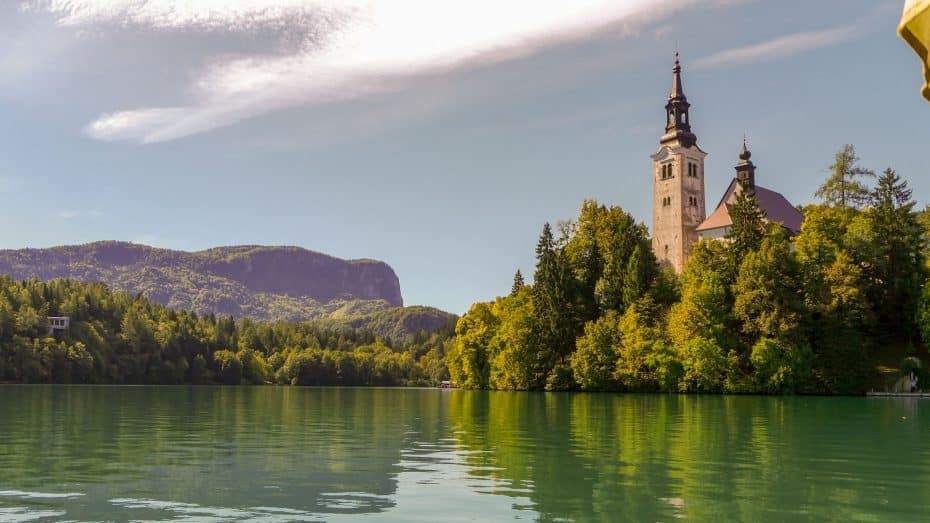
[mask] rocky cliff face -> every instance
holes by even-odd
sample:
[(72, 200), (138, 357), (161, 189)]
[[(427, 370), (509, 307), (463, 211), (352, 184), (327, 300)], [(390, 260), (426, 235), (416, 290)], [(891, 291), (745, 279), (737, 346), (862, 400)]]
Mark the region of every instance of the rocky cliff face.
[(403, 305), (398, 278), (389, 264), (373, 260), (344, 260), (297, 247), (272, 247), (250, 246), (222, 247), (193, 253), (163, 249), (122, 242), (99, 242), (90, 244), (42, 249), (0, 250), (0, 274), (8, 274), (17, 279), (37, 278), (41, 279), (68, 278), (83, 281), (101, 281), (116, 289), (145, 295), (170, 307), (189, 309), (204, 313), (229, 314), (267, 320), (304, 320), (326, 316), (349, 305), (353, 308), (374, 311)]

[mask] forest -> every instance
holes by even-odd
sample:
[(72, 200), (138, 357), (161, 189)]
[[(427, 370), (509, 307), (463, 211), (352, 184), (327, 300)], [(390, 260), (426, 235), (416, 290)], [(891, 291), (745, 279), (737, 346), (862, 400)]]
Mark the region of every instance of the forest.
[[(100, 283), (80, 283), (65, 279), (17, 281), (0, 275), (0, 382), (39, 383), (171, 384), (208, 384), (381, 385), (386, 386), (433, 385), (448, 377), (442, 356), (451, 344), (453, 323), (432, 333), (420, 332), (396, 340), (379, 336), (369, 330), (316, 322), (259, 322), (245, 318), (220, 317), (170, 309), (137, 295), (114, 291)], [(71, 325), (65, 331), (49, 333), (48, 316), (69, 316)], [(415, 314), (419, 312), (398, 310), (392, 315)]]
[(510, 294), (489, 302), (475, 303), (457, 323), (455, 341), (446, 361), (453, 382), (462, 388), (516, 390), (645, 391), (649, 392), (858, 394), (904, 376), (916, 375), (919, 386), (929, 384), (923, 361), (930, 336), (930, 287), (927, 283), (930, 252), (930, 208), (919, 211), (906, 182), (890, 167), (879, 175), (860, 165), (853, 146), (847, 144), (836, 154), (826, 180), (815, 195), (821, 203), (805, 206), (801, 233), (791, 239), (780, 224), (767, 222), (755, 199), (742, 192), (728, 208), (733, 222), (725, 241), (703, 240), (696, 245), (682, 275), (661, 268), (654, 257), (647, 228), (621, 209), (585, 200), (577, 219), (543, 227), (536, 249), (536, 263), (532, 286), (517, 271)]

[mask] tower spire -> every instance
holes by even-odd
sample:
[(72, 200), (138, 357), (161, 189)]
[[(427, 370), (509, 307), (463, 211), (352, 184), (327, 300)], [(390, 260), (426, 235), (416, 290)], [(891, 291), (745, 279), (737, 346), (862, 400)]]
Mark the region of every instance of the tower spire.
[(678, 98), (684, 99), (685, 97), (682, 85), (681, 76), (681, 69), (678, 51), (676, 49), (675, 60), (673, 68), (673, 80), (672, 89), (669, 98), (671, 100)]
[(745, 135), (744, 133), (743, 141), (739, 151), (739, 161), (735, 167), (737, 179), (744, 188), (752, 195), (755, 191), (755, 167), (751, 159), (751, 153), (748, 148)]
[(679, 54), (676, 50), (673, 71), (672, 87), (666, 106), (666, 131), (660, 141), (663, 145), (677, 140), (684, 147), (688, 148), (696, 145), (696, 137), (691, 131), (689, 113), (690, 106), (684, 93), (682, 82), (681, 67)]

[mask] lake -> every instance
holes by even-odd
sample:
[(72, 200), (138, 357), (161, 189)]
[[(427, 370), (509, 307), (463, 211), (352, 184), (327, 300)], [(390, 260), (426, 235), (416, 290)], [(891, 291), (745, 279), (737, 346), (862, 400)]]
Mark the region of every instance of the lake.
[(214, 387), (18, 386), (0, 386), (0, 521), (339, 521), (677, 521), (930, 521), (930, 400), (853, 398), (514, 393), (419, 389)]

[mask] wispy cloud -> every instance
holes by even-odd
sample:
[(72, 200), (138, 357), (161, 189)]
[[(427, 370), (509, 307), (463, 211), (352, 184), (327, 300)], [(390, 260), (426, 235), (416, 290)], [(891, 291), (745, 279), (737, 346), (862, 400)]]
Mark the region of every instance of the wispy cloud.
[(95, 209), (84, 211), (68, 209), (58, 211), (57, 215), (58, 217), (65, 220), (71, 220), (84, 217), (97, 218), (104, 216), (102, 211)]
[(122, 140), (145, 143), (171, 140), (217, 128), (282, 108), (340, 101), (402, 88), (404, 81), (421, 74), (433, 73), (468, 63), (495, 61), (530, 52), (557, 41), (575, 38), (616, 22), (646, 19), (643, 14), (697, 3), (697, 0), (531, 0), (452, 0), (142, 0), (29, 0), (22, 4), (23, 11), (50, 13), (61, 27), (102, 34), (123, 29), (158, 34), (177, 32), (263, 33), (273, 35), (279, 42), (274, 52), (214, 56), (209, 65), (195, 74), (186, 102), (170, 107), (144, 107), (104, 114), (86, 126), (87, 135), (102, 140)]
[(693, 69), (705, 69), (765, 61), (777, 60), (802, 53), (807, 51), (840, 43), (862, 36), (862, 32), (857, 24), (824, 30), (794, 33), (757, 44), (726, 50), (697, 60), (693, 65)]
[(900, 1), (884, 0), (875, 4), (863, 17), (848, 24), (814, 31), (798, 32), (782, 36), (763, 42), (722, 51), (700, 59), (694, 63), (693, 69), (706, 69), (783, 59), (792, 56), (817, 49), (834, 45), (864, 37), (882, 26), (875, 21), (883, 17), (891, 16), (898, 17), (900, 10)]

